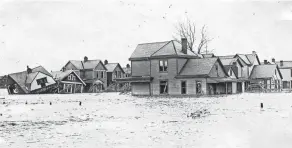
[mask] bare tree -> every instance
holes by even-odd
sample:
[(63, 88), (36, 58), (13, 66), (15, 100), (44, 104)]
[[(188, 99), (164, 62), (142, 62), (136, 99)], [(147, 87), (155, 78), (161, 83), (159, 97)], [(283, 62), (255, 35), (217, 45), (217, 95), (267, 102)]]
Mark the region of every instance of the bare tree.
[[(212, 40), (208, 38), (206, 29), (206, 25), (203, 26), (200, 31), (200, 35), (196, 35), (196, 24), (188, 19), (186, 22), (179, 22), (176, 26), (176, 34), (174, 37), (175, 40), (179, 42), (181, 42), (181, 38), (186, 38), (188, 41), (188, 45), (189, 49), (200, 54), (204, 47), (208, 52), (208, 43)], [(199, 36), (198, 38), (196, 37)], [(195, 50), (197, 51), (194, 51)]]

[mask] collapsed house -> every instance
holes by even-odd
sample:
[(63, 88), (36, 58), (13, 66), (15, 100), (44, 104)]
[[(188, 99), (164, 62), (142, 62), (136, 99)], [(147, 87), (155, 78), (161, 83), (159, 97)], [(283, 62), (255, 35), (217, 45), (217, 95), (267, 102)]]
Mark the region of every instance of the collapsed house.
[(55, 81), (52, 76), (46, 69), (41, 66), (36, 67), (31, 69), (27, 65), (27, 70), (25, 71), (16, 73), (8, 74), (7, 81), (7, 89), (9, 94), (29, 94), (48, 93), (52, 93), (56, 91), (57, 86)]
[(77, 74), (72, 70), (68, 70), (66, 71), (56, 71), (52, 72), (52, 75), (55, 80), (58, 84), (58, 93), (83, 93), (83, 90), (86, 85), (84, 81), (80, 78), (78, 74)]

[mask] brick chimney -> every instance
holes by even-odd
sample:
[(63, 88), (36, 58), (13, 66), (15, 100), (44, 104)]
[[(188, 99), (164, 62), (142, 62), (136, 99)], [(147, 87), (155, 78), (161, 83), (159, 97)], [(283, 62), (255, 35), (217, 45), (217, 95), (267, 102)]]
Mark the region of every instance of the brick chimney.
[(84, 58), (84, 62), (87, 62), (88, 61), (88, 57), (86, 55)]
[(283, 60), (280, 61), (280, 66), (283, 66)]
[(130, 68), (130, 64), (128, 64), (127, 63), (126, 68)]
[(266, 60), (264, 60), (264, 64), (267, 65), (268, 63), (268, 61)]
[(108, 60), (105, 60), (104, 63), (104, 65), (107, 65), (108, 64)]
[(187, 39), (185, 38), (181, 38), (182, 52), (185, 54), (187, 54), (187, 50), (188, 44), (187, 46), (188, 42), (187, 44)]
[(275, 58), (272, 58), (272, 62), (275, 63)]
[(28, 67), (30, 66), (27, 66), (27, 67), (27, 72), (28, 74), (32, 73), (32, 69)]
[(252, 54), (255, 55), (257, 54), (256, 51), (252, 51)]
[(238, 65), (236, 64), (238, 63), (234, 61), (232, 64), (234, 66)]

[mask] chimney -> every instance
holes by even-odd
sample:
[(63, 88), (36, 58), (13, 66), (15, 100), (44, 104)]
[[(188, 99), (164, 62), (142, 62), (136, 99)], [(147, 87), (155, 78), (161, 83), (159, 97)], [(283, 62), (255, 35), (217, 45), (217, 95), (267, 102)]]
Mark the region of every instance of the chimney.
[(257, 54), (256, 51), (252, 51), (252, 54), (255, 55)]
[(27, 66), (27, 67), (27, 72), (28, 74), (32, 73), (32, 69), (28, 67), (30, 66)]
[(108, 60), (105, 60), (104, 63), (104, 65), (107, 65), (108, 64)]
[(272, 62), (275, 63), (275, 58), (272, 58)]
[(126, 68), (130, 68), (130, 64), (128, 64), (127, 63)]
[(88, 57), (86, 55), (84, 58), (84, 62), (87, 62), (88, 61)]
[(64, 72), (66, 71), (66, 68), (64, 66), (61, 71)]
[(187, 40), (186, 38), (182, 38), (181, 41), (182, 48), (182, 52), (185, 54), (187, 54), (187, 43), (188, 45)]
[(232, 65), (235, 66), (238, 64), (235, 62), (233, 62)]
[(283, 66), (283, 60), (280, 61), (280, 66)]
[(268, 63), (268, 61), (266, 60), (264, 60), (264, 64), (267, 65)]

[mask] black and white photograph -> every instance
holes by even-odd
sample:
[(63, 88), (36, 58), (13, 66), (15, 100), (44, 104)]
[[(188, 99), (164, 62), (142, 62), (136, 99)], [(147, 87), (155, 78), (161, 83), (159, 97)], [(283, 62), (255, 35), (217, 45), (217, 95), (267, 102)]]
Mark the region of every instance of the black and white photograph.
[(0, 148), (292, 148), (292, 1), (260, 0), (0, 0)]

